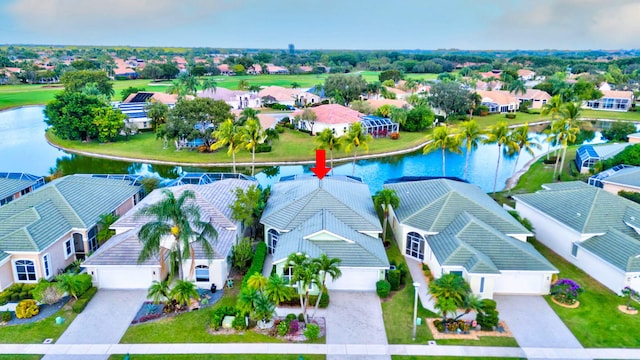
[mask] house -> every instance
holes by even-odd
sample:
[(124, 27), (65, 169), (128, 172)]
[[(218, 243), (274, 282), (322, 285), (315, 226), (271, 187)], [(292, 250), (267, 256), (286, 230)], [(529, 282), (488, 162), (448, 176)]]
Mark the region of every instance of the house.
[(496, 79), (500, 79), (502, 72), (502, 70), (495, 69), (487, 72), (480, 72), (479, 75), (484, 79), (488, 79), (492, 78)]
[(77, 259), (83, 259), (100, 247), (97, 238), (98, 224), (101, 215), (111, 213), (117, 215), (123, 214), (134, 206), (140, 198), (142, 190), (140, 186), (134, 185), (128, 176), (124, 180), (83, 175), (70, 175), (53, 181), (5, 205), (0, 208), (0, 291), (15, 283), (36, 283), (40, 279), (51, 279)]
[(376, 110), (382, 106), (386, 105), (393, 106), (398, 108), (402, 108), (407, 109), (411, 108), (407, 101), (398, 99), (367, 99), (365, 102), (372, 106), (373, 109)]
[(137, 130), (152, 129), (152, 124), (151, 119), (148, 118), (146, 108), (148, 102), (154, 101), (163, 103), (167, 105), (171, 108), (177, 103), (178, 95), (174, 94), (169, 94), (158, 92), (138, 92), (130, 94), (122, 103), (115, 104), (113, 107), (118, 109), (127, 116), (127, 124), (129, 125), (133, 124)]
[(546, 92), (541, 90), (533, 89), (527, 89), (524, 94), (512, 92), (511, 94), (516, 97), (518, 101), (522, 104), (523, 102), (527, 102), (531, 104), (529, 108), (534, 109), (541, 109), (552, 97)]
[(277, 103), (292, 106), (304, 106), (308, 104), (313, 104), (320, 103), (320, 96), (302, 89), (294, 89), (277, 86), (269, 86), (262, 89), (258, 92), (258, 97), (261, 99), (265, 97), (272, 97)]
[[(116, 234), (88, 259), (82, 265), (93, 278), (94, 286), (103, 289), (147, 289), (154, 280), (162, 280), (168, 275), (161, 272), (159, 257), (154, 257), (142, 263), (138, 263), (137, 259), (143, 247), (137, 236), (141, 226), (155, 219), (136, 215), (142, 207), (156, 203), (164, 197), (162, 189), (156, 189), (136, 206), (120, 218), (110, 227)], [(258, 185), (255, 181), (236, 179), (223, 179), (204, 185), (182, 185), (165, 188), (173, 192), (177, 198), (185, 191), (190, 190), (195, 194), (195, 203), (200, 207), (201, 219), (211, 222), (219, 235), (212, 245), (215, 253), (213, 260), (208, 260), (200, 246), (195, 245), (195, 271), (192, 279), (199, 288), (210, 288), (213, 283), (221, 289), (226, 282), (231, 266), (231, 249), (240, 239), (242, 232), (241, 225), (231, 218), (230, 206), (235, 200), (235, 189), (240, 188), (245, 190), (252, 185)], [(191, 263), (190, 258), (183, 262), (183, 273), (188, 276)]]
[(596, 110), (619, 111), (628, 111), (634, 101), (634, 96), (632, 91), (602, 90), (603, 95), (600, 99), (587, 101), (583, 106), (588, 109)]
[(398, 99), (403, 99), (403, 100), (409, 97), (412, 93), (403, 90), (398, 88), (390, 87), (385, 87), (387, 86), (383, 87), (387, 92), (395, 94), (397, 100)]
[(490, 91), (500, 89), (502, 88), (503, 84), (502, 82), (498, 80), (487, 81), (478, 80), (475, 84), (475, 89), (478, 90)]
[(534, 71), (527, 69), (521, 69), (517, 71), (518, 76), (520, 80), (527, 81), (534, 80), (535, 78), (536, 73)]
[[(339, 137), (346, 133), (351, 124), (361, 121), (364, 114), (344, 106), (337, 104), (327, 104), (314, 107), (308, 108), (316, 114), (316, 118), (313, 122), (302, 118), (298, 125), (298, 128), (310, 131), (314, 134), (322, 132), (325, 128), (331, 128), (335, 135)], [(303, 110), (297, 110), (292, 115), (293, 117), (303, 114)]]
[(478, 187), (464, 182), (447, 179), (423, 180), (386, 183), (383, 188), (394, 190), (400, 200), (399, 207), (391, 209), (389, 220), (400, 250), (405, 255), (428, 265), (432, 273), (436, 278), (448, 273), (459, 274), (469, 283), (473, 292), (482, 298), (492, 298), (497, 294), (541, 295), (549, 293), (551, 278), (558, 270), (554, 267), (525, 240), (532, 234), (512, 216)]
[(588, 173), (594, 166), (597, 162), (612, 158), (613, 157), (624, 150), (630, 143), (612, 143), (614, 144), (592, 145), (583, 145), (579, 147), (576, 153), (575, 163), (581, 174), (582, 173)]
[(332, 280), (327, 279), (327, 288), (335, 290), (348, 290), (375, 291), (376, 282), (385, 278), (385, 271), (389, 269), (389, 264), (382, 241), (379, 237), (382, 231), (373, 203), (368, 186), (362, 182), (346, 177), (326, 177), (321, 180), (315, 177), (307, 177), (294, 180), (281, 181), (273, 185), (270, 196), (260, 221), (264, 226), (264, 237), (267, 244), (268, 251), (272, 256), (276, 274), (291, 279), (291, 268), (286, 266), (287, 257), (293, 253), (303, 252), (312, 258), (324, 254), (331, 258), (339, 258), (343, 261), (338, 265), (342, 273), (340, 278)]
[(633, 192), (640, 192), (640, 167), (637, 167), (625, 165), (618, 165), (618, 166), (595, 175), (589, 179), (589, 184), (602, 188), (604, 190), (617, 195), (620, 191)]
[(640, 143), (640, 133), (635, 133), (627, 135), (629, 145), (630, 144), (635, 144)]
[(246, 69), (246, 73), (250, 75), (258, 75), (262, 74), (262, 68), (260, 64), (254, 64)]
[[(256, 116), (259, 122), (262, 129), (265, 130), (271, 128), (275, 128), (275, 126), (279, 119), (278, 117), (274, 116), (274, 114), (270, 114), (258, 113)], [(236, 117), (236, 119), (242, 115), (242, 110), (236, 109), (232, 110), (231, 109), (231, 113)]]
[(302, 73), (311, 73), (313, 71), (313, 67), (312, 66), (304, 65), (299, 67), (299, 71)]
[(235, 74), (235, 73), (228, 64), (219, 64), (221, 65), (217, 65), (217, 67), (220, 71), (221, 75), (232, 76), (236, 75)]
[(289, 70), (287, 68), (269, 63), (265, 64), (266, 71), (263, 67), (263, 71), (264, 71), (268, 74), (289, 74)]
[(519, 107), (519, 102), (517, 98), (513, 95), (507, 91), (499, 90), (488, 91), (480, 90), (476, 90), (476, 93), (481, 96), (482, 99), (481, 104), (488, 107), (490, 113), (500, 113), (515, 112)]
[(640, 205), (596, 187), (590, 186), (582, 182), (566, 182), (543, 185), (543, 190), (531, 194), (515, 195), (516, 209), (522, 217), (527, 218), (534, 226), (537, 239), (556, 253), (581, 269), (611, 290), (617, 293), (627, 286), (640, 291)]
[(44, 185), (44, 177), (23, 173), (16, 173), (0, 172), (0, 206), (4, 205), (25, 195)]
[(253, 92), (237, 90), (231, 90), (219, 87), (214, 90), (212, 89), (207, 89), (202, 91), (198, 91), (197, 97), (206, 97), (211, 99), (224, 101), (234, 109), (255, 108), (261, 107), (262, 103), (261, 99), (257, 93)]

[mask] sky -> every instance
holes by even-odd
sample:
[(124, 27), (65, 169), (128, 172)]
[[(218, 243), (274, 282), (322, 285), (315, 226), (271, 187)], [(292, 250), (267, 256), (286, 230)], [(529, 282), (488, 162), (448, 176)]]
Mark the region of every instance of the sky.
[(551, 49), (627, 49), (640, 47), (640, 0), (335, 0), (51, 0), (0, 0), (0, 44), (95, 45), (285, 49), (291, 42), (298, 49), (468, 49), (472, 50)]

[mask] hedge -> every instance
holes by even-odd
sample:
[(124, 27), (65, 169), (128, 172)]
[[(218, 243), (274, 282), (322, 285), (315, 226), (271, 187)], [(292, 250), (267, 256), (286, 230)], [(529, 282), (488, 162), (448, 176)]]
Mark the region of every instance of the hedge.
[(376, 291), (378, 295), (380, 298), (384, 298), (388, 296), (390, 292), (391, 288), (389, 281), (385, 280), (379, 280), (376, 284)]
[(389, 270), (387, 274), (387, 279), (390, 284), (390, 288), (393, 292), (398, 290), (400, 286), (400, 282), (401, 274), (400, 270)]
[(89, 302), (97, 292), (98, 289), (95, 287), (91, 287), (90, 289), (86, 291), (83, 295), (78, 298), (72, 306), (72, 309), (74, 313), (78, 314), (82, 312)]
[(248, 278), (252, 275), (257, 273), (261, 275), (262, 271), (267, 252), (267, 247), (265, 242), (259, 242), (256, 246), (253, 259), (251, 265), (248, 270), (243, 279), (242, 288), (245, 288)]

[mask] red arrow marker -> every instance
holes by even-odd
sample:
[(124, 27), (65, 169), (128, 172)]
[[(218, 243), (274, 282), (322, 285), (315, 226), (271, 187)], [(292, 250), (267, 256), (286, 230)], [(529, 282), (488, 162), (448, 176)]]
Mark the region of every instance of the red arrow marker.
[(321, 180), (330, 170), (330, 168), (326, 167), (326, 154), (325, 150), (316, 150), (316, 166), (315, 168), (311, 168), (311, 171)]

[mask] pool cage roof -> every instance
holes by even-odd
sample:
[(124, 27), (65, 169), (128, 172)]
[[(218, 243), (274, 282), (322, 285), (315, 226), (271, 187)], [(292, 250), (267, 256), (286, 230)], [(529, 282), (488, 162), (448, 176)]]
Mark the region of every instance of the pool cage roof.
[(392, 133), (399, 131), (399, 125), (390, 120), (391, 119), (370, 115), (368, 115), (361, 118), (361, 123), (363, 130), (375, 137), (380, 136), (387, 136)]
[(219, 180), (228, 179), (239, 179), (253, 181), (258, 181), (253, 177), (242, 174), (236, 173), (185, 173), (178, 178), (168, 181), (164, 186), (166, 187), (184, 185), (188, 184), (201, 185), (209, 184)]
[(140, 186), (141, 184), (141, 180), (145, 177), (141, 175), (121, 174), (92, 174), (91, 177), (97, 178), (101, 178), (119, 180), (125, 181), (129, 182), (130, 185), (135, 185)]
[(603, 188), (602, 180), (603, 180), (619, 172), (624, 169), (629, 168), (634, 168), (634, 166), (627, 165), (623, 164), (620, 164), (590, 177), (588, 181), (588, 184), (596, 187)]
[(44, 177), (40, 176), (38, 176), (26, 173), (3, 172), (2, 172), (0, 172), (0, 178), (4, 179), (21, 180), (36, 182), (44, 184)]

